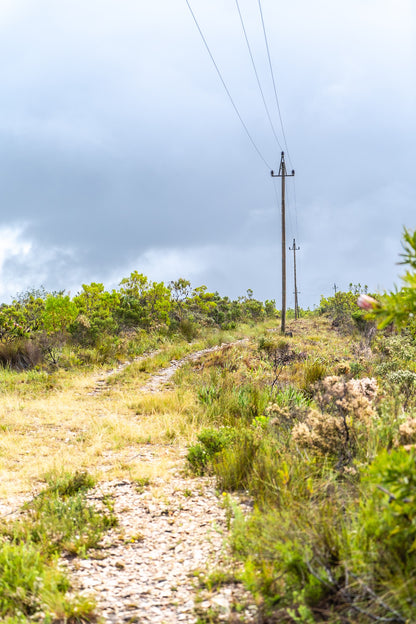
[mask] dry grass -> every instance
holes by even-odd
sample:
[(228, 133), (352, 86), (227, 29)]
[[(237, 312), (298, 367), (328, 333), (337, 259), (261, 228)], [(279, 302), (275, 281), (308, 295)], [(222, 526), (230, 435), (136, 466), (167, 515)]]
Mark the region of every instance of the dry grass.
[[(97, 380), (103, 377), (96, 372), (88, 374), (62, 372), (59, 377), (59, 388), (31, 395), (26, 390), (22, 397), (20, 388), (9, 391), (1, 398), (2, 416), (0, 424), (0, 498), (7, 498), (16, 494), (35, 492), (39, 487), (45, 473), (63, 468), (67, 470), (87, 469), (106, 479), (118, 477), (155, 476), (173, 468), (183, 454), (183, 446), (189, 440), (195, 425), (190, 395), (174, 391), (140, 397), (139, 390), (144, 378), (138, 370), (138, 379), (131, 372), (128, 384), (116, 383), (99, 394), (89, 395)], [(152, 453), (153, 445), (158, 445), (157, 453)]]
[[(29, 494), (38, 490), (46, 473), (52, 470), (89, 470), (102, 479), (152, 477), (165, 474), (181, 464), (186, 445), (194, 441), (200, 427), (201, 409), (193, 387), (187, 381), (189, 370), (200, 365), (187, 365), (176, 373), (175, 380), (177, 385), (174, 390), (152, 394), (140, 395), (140, 388), (151, 375), (139, 363), (135, 363), (102, 383), (102, 392), (90, 396), (99, 379), (106, 380), (106, 371), (100, 368), (88, 373), (77, 371), (61, 371), (49, 377), (43, 373), (12, 373), (1, 370), (0, 471), (0, 496), (3, 500), (18, 494)], [(305, 349), (307, 336), (316, 323), (315, 333), (321, 336), (320, 341), (307, 344), (308, 355), (323, 355), (329, 358), (334, 351), (339, 355), (349, 349), (345, 342), (321, 320), (307, 319), (293, 323), (294, 337), (290, 339), (291, 345), (301, 350)], [(254, 341), (251, 346), (241, 346), (237, 355), (232, 347), (230, 353), (238, 364), (258, 358), (255, 352), (257, 348)], [(254, 336), (271, 328), (270, 324), (239, 331), (238, 338), (247, 333)], [(190, 349), (189, 345), (182, 345), (178, 351), (171, 350), (168, 356), (179, 356)], [(208, 378), (211, 374), (208, 365), (204, 371)], [(215, 340), (220, 343), (225, 336), (216, 336)], [(194, 345), (193, 350), (207, 345)], [(185, 382), (181, 387), (182, 377)]]
[[(0, 369), (0, 505), (5, 509), (5, 501), (28, 496), (40, 489), (45, 474), (63, 469), (70, 471), (87, 470), (94, 473), (99, 479), (128, 478), (152, 478), (165, 475), (183, 465), (186, 444), (194, 440), (198, 426), (198, 406), (192, 393), (178, 389), (153, 394), (141, 395), (140, 388), (154, 371), (167, 365), (170, 359), (183, 357), (186, 353), (236, 338), (219, 333), (207, 336), (192, 345), (185, 342), (164, 347), (151, 358), (139, 361), (110, 376), (106, 370), (98, 368), (91, 372), (79, 371), (60, 371), (50, 375), (44, 372), (14, 373)], [(99, 384), (100, 393), (91, 394)]]

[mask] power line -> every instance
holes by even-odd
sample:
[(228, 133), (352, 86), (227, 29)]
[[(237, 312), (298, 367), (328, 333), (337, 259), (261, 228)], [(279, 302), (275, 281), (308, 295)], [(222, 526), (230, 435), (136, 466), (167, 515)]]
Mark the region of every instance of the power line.
[[(286, 205), (286, 213), (288, 217), (289, 221), (289, 229), (292, 235), (296, 238), (296, 235), (295, 230), (293, 224), (292, 216), (290, 208), (290, 203), (288, 195), (287, 194), (285, 203)], [(276, 204), (279, 208), (280, 202), (280, 198), (277, 189), (277, 182), (273, 180), (274, 192), (275, 194)]]
[(265, 25), (261, 3), (261, 0), (258, 0), (258, 4), (260, 12), (261, 19), (263, 31), (267, 53), (271, 75), (274, 91), (276, 103), (280, 121), (282, 132), (287, 154), (292, 167), (292, 164), (289, 152), (286, 138), (284, 128), (278, 97), (276, 83), (274, 75), (270, 52), (266, 30)]
[(243, 31), (249, 54), (255, 75), (262, 99), (266, 112), (272, 131), (280, 150), (283, 150), (281, 143), (280, 143), (274, 127), (261, 84), (252, 52), (244, 22), (240, 8), (238, 0), (235, 0), (241, 24)]
[(296, 184), (295, 179), (293, 179), (293, 190), (294, 200), (295, 216), (296, 236), (298, 236), (298, 224), (297, 207), (297, 203)]
[(255, 150), (265, 165), (270, 171), (270, 166), (257, 146), (248, 129), (238, 109), (224, 80), (217, 64), (209, 47), (206, 39), (203, 33), (195, 15), (188, 0), (185, 0), (192, 17), (198, 30), (207, 51), (216, 70), (221, 82), (236, 113), (247, 135)]

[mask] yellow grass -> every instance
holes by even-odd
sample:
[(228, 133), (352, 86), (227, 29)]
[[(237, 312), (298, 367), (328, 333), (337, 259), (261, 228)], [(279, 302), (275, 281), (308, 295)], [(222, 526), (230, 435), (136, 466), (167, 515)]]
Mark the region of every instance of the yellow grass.
[[(97, 369), (92, 373), (59, 371), (50, 377), (35, 371), (28, 374), (0, 371), (0, 504), (18, 494), (30, 495), (40, 489), (45, 474), (54, 470), (88, 469), (102, 479), (155, 477), (164, 475), (182, 466), (187, 444), (194, 441), (200, 425), (201, 409), (188, 375), (193, 365), (189, 364), (175, 374), (176, 382), (186, 381), (173, 390), (149, 394), (140, 394), (140, 388), (149, 377), (149, 372), (143, 372), (137, 362), (119, 373), (107, 378), (105, 369)], [(308, 351), (308, 355), (331, 357), (335, 352), (339, 358), (348, 353), (348, 345), (323, 320), (301, 319), (289, 326), (294, 330), (294, 337), (289, 339), (292, 347)], [(241, 345), (240, 357), (258, 360), (257, 344), (254, 340), (251, 347)], [(249, 333), (254, 337), (273, 328), (273, 323), (250, 329)], [(102, 380), (100, 394), (91, 395), (98, 380)], [(308, 341), (306, 337), (312, 333), (320, 336), (320, 341)], [(280, 334), (275, 321), (276, 337)]]
[[(142, 376), (134, 382), (134, 375), (130, 376), (128, 387), (116, 383), (95, 396), (89, 395), (98, 379), (103, 379), (103, 374), (92, 373), (86, 374), (61, 372), (59, 379), (59, 389), (38, 393), (32, 396), (26, 391), (22, 397), (19, 388), (0, 397), (1, 412), (0, 433), (0, 498), (6, 499), (16, 494), (35, 492), (40, 486), (46, 473), (64, 468), (68, 470), (88, 469), (102, 478), (109, 479), (117, 477), (132, 478), (145, 476), (153, 477), (175, 467), (184, 453), (184, 446), (191, 438), (195, 429), (192, 405), (193, 397), (178, 390), (140, 397), (140, 386), (143, 381)], [(157, 444), (157, 453), (152, 453), (153, 446)]]

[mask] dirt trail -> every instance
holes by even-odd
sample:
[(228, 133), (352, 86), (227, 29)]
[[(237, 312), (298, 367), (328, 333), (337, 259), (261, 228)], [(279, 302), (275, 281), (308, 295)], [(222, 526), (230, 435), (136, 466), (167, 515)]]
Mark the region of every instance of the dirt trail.
[[(182, 473), (184, 459), (182, 455), (166, 479), (156, 479), (148, 488), (126, 481), (115, 481), (102, 484), (90, 495), (98, 506), (103, 496), (110, 493), (114, 500), (114, 510), (119, 522), (118, 527), (107, 534), (102, 548), (85, 560), (67, 559), (63, 563), (69, 570), (77, 590), (95, 597), (99, 611), (104, 621), (113, 624), (140, 622), (144, 624), (195, 624), (200, 617), (216, 613), (217, 621), (254, 623), (260, 620), (251, 596), (237, 583), (226, 585), (216, 591), (198, 590), (198, 570), (206, 573), (218, 566), (231, 567), (230, 558), (225, 542), (227, 530), (225, 510), (212, 480), (205, 478), (186, 478)], [(152, 375), (139, 391), (143, 393), (155, 393), (163, 388), (181, 366), (190, 361), (196, 361), (205, 355), (225, 348), (225, 344), (192, 353), (179, 360), (170, 361), (169, 366)], [(168, 450), (162, 446), (149, 446), (140, 450), (140, 461), (153, 462)], [(128, 363), (97, 379), (91, 395), (98, 395), (103, 389), (109, 376), (122, 370)], [(239, 616), (234, 613), (234, 606), (239, 603)]]
[(119, 520), (119, 526), (107, 534), (103, 544), (104, 549), (91, 554), (87, 560), (69, 560), (64, 563), (70, 570), (77, 589), (89, 595), (94, 595), (100, 612), (105, 622), (116, 624), (124, 622), (139, 622), (148, 624), (177, 623), (194, 624), (197, 620), (195, 606), (202, 612), (217, 611), (220, 621), (230, 621), (234, 602), (243, 605), (240, 621), (255, 622), (256, 609), (247, 593), (236, 583), (214, 592), (202, 591), (197, 598), (198, 571), (206, 572), (218, 565), (227, 564), (227, 550), (224, 543), (226, 531), (226, 518), (212, 484), (208, 479), (185, 479), (177, 475), (167, 481), (154, 484), (152, 488), (141, 489), (126, 481), (103, 484), (94, 494), (98, 501), (105, 493), (114, 496), (114, 510)]
[(164, 385), (168, 383), (178, 369), (185, 364), (189, 362), (194, 362), (199, 360), (205, 355), (221, 350), (228, 346), (233, 346), (237, 344), (242, 344), (248, 341), (246, 338), (232, 343), (224, 343), (220, 345), (200, 350), (192, 353), (179, 360), (172, 360), (166, 368), (162, 369), (156, 373), (140, 388), (140, 392), (153, 393), (160, 391)]
[[(197, 361), (207, 354), (221, 350), (227, 347), (246, 343), (249, 339), (242, 339), (231, 343), (223, 343), (214, 347), (210, 347), (197, 351), (191, 353), (178, 360), (171, 360), (168, 366), (151, 375), (149, 379), (144, 385), (139, 388), (140, 392), (153, 393), (160, 391), (163, 386), (168, 382), (179, 368), (185, 364), (192, 361)], [(100, 394), (105, 389), (108, 378), (120, 372), (129, 366), (134, 363), (143, 361), (149, 357), (152, 357), (160, 353), (160, 349), (152, 352), (146, 353), (132, 360), (119, 365), (118, 367), (107, 372), (102, 375), (94, 381), (94, 389), (87, 394), (93, 396)]]

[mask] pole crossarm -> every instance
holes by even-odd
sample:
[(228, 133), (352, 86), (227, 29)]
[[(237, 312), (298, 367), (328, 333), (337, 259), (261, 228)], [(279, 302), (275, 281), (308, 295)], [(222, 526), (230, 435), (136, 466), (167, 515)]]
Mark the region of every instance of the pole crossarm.
[(282, 150), (281, 155), (281, 159), (279, 169), (279, 171), (276, 175), (272, 169), (271, 172), (271, 176), (274, 177), (291, 177), (295, 175), (295, 170), (294, 170), (289, 174), (287, 173), (284, 156), (284, 152)]
[(287, 173), (283, 150), (281, 153), (281, 159), (279, 169), (279, 171), (276, 175), (272, 169), (271, 174), (272, 177), (280, 177), (282, 181), (281, 210), (281, 223), (282, 245), (282, 304), (281, 327), (281, 332), (285, 334), (286, 306), (286, 236), (285, 213), (285, 178), (294, 176), (295, 172), (294, 170), (289, 174)]

